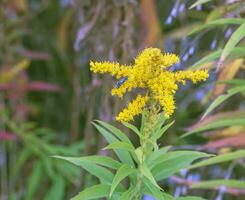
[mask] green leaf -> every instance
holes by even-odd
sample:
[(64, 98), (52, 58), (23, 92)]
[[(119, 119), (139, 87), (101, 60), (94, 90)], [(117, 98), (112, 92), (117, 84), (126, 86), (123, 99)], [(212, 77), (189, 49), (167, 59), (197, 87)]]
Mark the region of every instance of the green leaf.
[(131, 145), (127, 143), (118, 141), (119, 142), (115, 142), (110, 144), (103, 149), (121, 149), (126, 150), (130, 152), (134, 152), (135, 150), (135, 148)]
[(146, 161), (148, 166), (152, 167), (154, 164), (156, 160), (157, 160), (165, 154), (171, 147), (172, 146), (167, 146), (165, 147), (164, 147), (158, 150), (153, 152), (150, 156), (148, 156)]
[(97, 184), (99, 185), (95, 185), (91, 187), (87, 188), (71, 199), (72, 200), (88, 200), (101, 198), (109, 196), (108, 195), (110, 190), (110, 186), (105, 184)]
[[(204, 64), (218, 59), (219, 59), (222, 53), (222, 50), (218, 50), (213, 52), (212, 53), (207, 55), (200, 59), (200, 60), (190, 67), (187, 68), (189, 69), (193, 69), (191, 70), (198, 69)], [(245, 55), (245, 48), (243, 47), (235, 47), (231, 50), (230, 54), (231, 56), (238, 57), (244, 57)]]
[(16, 176), (18, 174), (25, 163), (32, 155), (32, 154), (31, 150), (27, 147), (23, 149), (18, 156), (18, 158), (15, 165), (13, 167), (13, 176)]
[(224, 186), (234, 188), (238, 188), (245, 189), (245, 183), (244, 181), (234, 180), (229, 180), (224, 179), (220, 180), (215, 180), (207, 181), (203, 181), (196, 183), (191, 184), (190, 188), (198, 188), (207, 189), (217, 187)]
[(161, 192), (158, 187), (157, 187), (151, 183), (149, 179), (145, 178), (144, 177), (143, 182), (144, 184), (149, 192), (146, 193), (154, 196), (153, 197), (157, 198), (159, 200), (165, 200), (161, 193)]
[(216, 164), (229, 161), (239, 159), (245, 157), (245, 150), (239, 150), (234, 152), (233, 152), (220, 155), (216, 156), (212, 158), (207, 159), (203, 161), (201, 161), (192, 165), (189, 167), (187, 168), (191, 169), (195, 168), (200, 167)]
[(105, 127), (107, 129), (112, 133), (113, 133), (115, 137), (116, 137), (122, 141), (126, 143), (132, 144), (131, 142), (125, 133), (122, 132), (122, 131), (111, 125), (102, 121), (96, 120), (96, 122), (97, 122), (101, 125)]
[(65, 181), (62, 176), (58, 175), (57, 174), (55, 179), (54, 179), (50, 189), (44, 199), (45, 200), (64, 199), (65, 193)]
[(122, 122), (124, 126), (125, 126), (130, 129), (139, 136), (140, 139), (141, 137), (142, 136), (140, 132), (137, 128), (136, 126), (135, 128), (135, 126), (131, 124), (126, 122)]
[(176, 199), (178, 200), (206, 200), (204, 198), (192, 196), (187, 196), (185, 197), (180, 197)]
[[(105, 156), (91, 155), (93, 156), (76, 157), (65, 157), (70, 159), (68, 160), (75, 164), (82, 167), (83, 163), (86, 162), (90, 162), (96, 164), (97, 164), (114, 169), (118, 169), (121, 165), (121, 163), (115, 160), (110, 157)], [(54, 157), (59, 158), (64, 158), (59, 156), (54, 156)]]
[[(98, 125), (94, 123), (93, 123), (94, 125), (97, 129), (105, 138), (109, 144), (116, 142), (120, 141), (116, 138), (116, 137), (112, 135), (112, 133), (99, 125)], [(130, 164), (129, 165), (134, 167), (134, 163), (132, 159), (132, 158), (128, 152), (124, 150), (118, 149), (119, 150), (115, 150), (115, 152), (120, 160), (124, 163)]]
[(30, 200), (34, 199), (35, 192), (36, 192), (40, 184), (42, 177), (44, 176), (42, 167), (42, 163), (40, 161), (36, 161), (34, 165), (33, 166), (31, 174), (28, 180), (28, 185), (25, 197), (25, 200)]
[(245, 80), (241, 79), (233, 79), (231, 80), (223, 80), (218, 82), (218, 83), (223, 84), (240, 85), (241, 87), (241, 85), (245, 85)]
[(125, 164), (121, 166), (117, 171), (114, 177), (112, 182), (110, 191), (109, 196), (111, 197), (114, 191), (120, 182), (125, 178), (131, 174), (136, 172), (136, 169), (129, 166), (130, 165)]
[(50, 179), (55, 179), (56, 174), (52, 161), (51, 163), (51, 159), (48, 157), (49, 158), (42, 156), (41, 159), (43, 166), (44, 169), (46, 173)]
[(210, 113), (222, 103), (229, 98), (234, 95), (240, 92), (245, 91), (245, 86), (239, 86), (228, 90), (227, 93), (227, 94), (220, 95), (218, 98), (216, 98), (208, 108), (202, 117), (202, 119), (208, 115)]
[(139, 147), (135, 150), (135, 154), (137, 159), (136, 160), (137, 163), (140, 164), (143, 162), (143, 153), (141, 145), (140, 147)]
[(136, 190), (136, 187), (134, 186), (130, 186), (130, 188), (126, 191), (121, 194), (120, 199), (121, 200), (128, 200), (133, 199), (133, 196)]
[(157, 131), (154, 135), (154, 139), (156, 139), (156, 140), (160, 138), (167, 130), (167, 129), (173, 125), (175, 121), (172, 121), (172, 122), (166, 125), (162, 128)]
[(189, 166), (194, 160), (205, 157), (211, 156), (210, 154), (202, 153), (204, 152), (190, 151), (175, 151), (173, 152), (169, 152), (160, 157), (151, 165), (153, 175), (157, 178), (155, 179), (160, 180), (166, 178), (172, 175), (180, 170)]
[(142, 165), (141, 166), (140, 164), (139, 169), (144, 176), (149, 179), (150, 182), (156, 187), (161, 190), (162, 190), (161, 188), (157, 183), (149, 168), (144, 164)]
[(99, 166), (94, 162), (86, 161), (88, 160), (83, 160), (78, 158), (68, 157), (56, 156), (52, 156), (56, 158), (65, 160), (70, 162), (74, 164), (83, 168), (93, 175), (100, 179), (101, 182), (104, 183), (108, 183), (110, 184), (113, 179), (113, 174), (108, 170), (103, 167)]
[(191, 35), (201, 31), (202, 30), (214, 27), (217, 28), (215, 27), (226, 25), (239, 25), (244, 23), (245, 21), (244, 19), (240, 18), (221, 18), (223, 19), (219, 19), (211, 21), (202, 25), (200, 25), (188, 34)]
[(208, 2), (212, 0), (198, 0), (193, 4), (191, 5), (189, 9), (191, 9), (197, 6)]
[(243, 23), (231, 36), (227, 43), (226, 44), (223, 50), (220, 60), (220, 62), (223, 62), (230, 53), (233, 48), (245, 37), (245, 23)]
[(230, 126), (245, 125), (245, 118), (237, 117), (230, 117), (232, 118), (221, 119), (210, 123), (204, 126), (193, 130), (188, 132), (181, 136), (181, 138), (183, 138), (199, 132), (205, 131), (218, 128), (222, 128), (225, 127)]

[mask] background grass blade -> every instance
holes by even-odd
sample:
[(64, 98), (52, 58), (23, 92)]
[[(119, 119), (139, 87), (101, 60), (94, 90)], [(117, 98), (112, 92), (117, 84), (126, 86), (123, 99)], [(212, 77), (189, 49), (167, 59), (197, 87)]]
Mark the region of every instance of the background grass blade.
[(206, 166), (220, 163), (229, 161), (239, 159), (245, 157), (245, 150), (239, 150), (234, 152), (233, 152), (220, 155), (213, 157), (203, 161), (201, 161), (195, 164), (190, 166), (190, 167), (187, 168), (189, 169), (194, 169), (194, 168)]
[(196, 183), (193, 184), (189, 187), (194, 188), (199, 188), (206, 189), (216, 187), (224, 186), (234, 188), (238, 188), (245, 189), (245, 183), (244, 181), (234, 180), (230, 180), (222, 179), (220, 180), (203, 181)]

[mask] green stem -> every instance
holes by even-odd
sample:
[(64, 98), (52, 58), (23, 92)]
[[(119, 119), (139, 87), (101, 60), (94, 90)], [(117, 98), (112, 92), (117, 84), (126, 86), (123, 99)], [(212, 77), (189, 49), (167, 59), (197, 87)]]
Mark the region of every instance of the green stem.
[(135, 200), (141, 200), (142, 196), (142, 184), (144, 175), (141, 173), (140, 169), (141, 167), (144, 163), (147, 156), (147, 154), (148, 148), (147, 150), (148, 144), (148, 140), (152, 131), (156, 118), (157, 114), (156, 110), (155, 103), (153, 100), (151, 104), (149, 107), (145, 112), (146, 116), (145, 114), (144, 121), (141, 123), (145, 125), (144, 126), (142, 130), (143, 139), (142, 137), (140, 143), (141, 144), (142, 156), (140, 164), (138, 166), (138, 173), (136, 185)]

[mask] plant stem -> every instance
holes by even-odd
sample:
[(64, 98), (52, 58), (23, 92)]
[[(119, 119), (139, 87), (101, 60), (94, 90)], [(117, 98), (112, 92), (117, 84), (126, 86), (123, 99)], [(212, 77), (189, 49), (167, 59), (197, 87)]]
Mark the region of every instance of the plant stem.
[(142, 184), (144, 175), (142, 174), (140, 169), (141, 167), (144, 163), (148, 153), (147, 150), (148, 152), (147, 146), (148, 148), (148, 139), (150, 138), (152, 130), (154, 126), (156, 119), (157, 115), (157, 111), (155, 106), (155, 102), (153, 100), (152, 102), (147, 110), (145, 110), (145, 116), (143, 119), (142, 124), (144, 124), (142, 131), (141, 135), (142, 133), (143, 138), (140, 139), (141, 148), (142, 152), (142, 156), (140, 164), (138, 166), (138, 172), (135, 196), (134, 200), (141, 200), (142, 196)]

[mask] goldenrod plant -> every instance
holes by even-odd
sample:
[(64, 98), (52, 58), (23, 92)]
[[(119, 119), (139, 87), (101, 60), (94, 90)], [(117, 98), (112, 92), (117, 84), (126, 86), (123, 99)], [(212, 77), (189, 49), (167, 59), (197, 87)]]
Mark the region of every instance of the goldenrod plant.
[[(115, 127), (102, 121), (95, 121), (94, 125), (105, 138), (109, 144), (105, 149), (114, 151), (119, 159), (119, 161), (115, 160), (111, 157), (95, 155), (83, 157), (65, 157), (55, 156), (58, 158), (62, 158), (82, 167), (93, 175), (99, 179), (100, 183), (84, 190), (72, 199), (75, 200), (96, 199), (104, 197), (108, 199), (142, 199), (143, 195), (148, 194), (153, 196), (157, 199), (174, 199), (171, 195), (164, 193), (164, 187), (159, 186), (158, 181), (162, 180), (172, 175), (181, 169), (189, 166), (193, 160), (211, 156), (203, 152), (191, 151), (172, 151), (168, 152), (169, 147), (158, 148), (157, 141), (174, 122), (164, 125), (166, 119), (170, 117), (173, 113), (175, 108), (174, 95), (178, 88), (178, 83), (185, 84), (186, 80), (190, 80), (194, 83), (208, 79), (208, 70), (184, 71), (172, 72), (168, 70), (170, 66), (178, 62), (179, 58), (173, 54), (162, 54), (160, 49), (154, 48), (147, 48), (140, 53), (133, 65), (128, 66), (117, 63), (105, 62), (90, 62), (91, 71), (98, 73), (110, 73), (119, 80), (116, 86), (112, 90), (112, 95), (117, 94), (120, 98), (126, 92), (138, 87), (143, 89), (142, 94), (138, 94), (136, 98), (133, 102), (129, 103), (128, 108), (125, 109), (115, 118), (138, 135), (140, 142), (140, 146), (136, 147), (131, 141), (126, 134)], [(140, 129), (127, 122), (133, 120), (135, 115), (142, 115), (141, 125)], [(125, 185), (120, 182), (127, 177), (130, 182)]]

